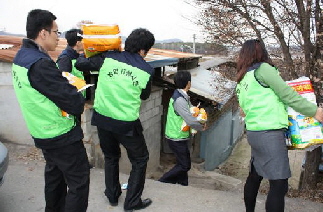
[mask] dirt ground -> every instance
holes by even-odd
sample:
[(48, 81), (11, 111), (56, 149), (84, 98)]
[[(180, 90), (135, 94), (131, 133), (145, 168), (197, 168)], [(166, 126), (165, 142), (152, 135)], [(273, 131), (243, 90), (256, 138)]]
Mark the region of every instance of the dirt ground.
[[(248, 175), (250, 155), (251, 152), (250, 147), (244, 135), (243, 137), (236, 145), (232, 152), (231, 156), (222, 164), (214, 171), (240, 180), (244, 182), (239, 186), (234, 189), (242, 192), (244, 183), (246, 179)], [(207, 177), (203, 178), (203, 163), (196, 163), (192, 158), (192, 168), (189, 173), (190, 185), (197, 187), (201, 187), (205, 188), (214, 189), (225, 190), (225, 188), (218, 188), (214, 187), (214, 181), (210, 181)], [(319, 175), (319, 179), (317, 184), (317, 188), (314, 190), (299, 191), (291, 188), (289, 190), (287, 196), (293, 198), (301, 198), (312, 201), (317, 202), (323, 203), (323, 175), (322, 171)], [(152, 178), (157, 179), (165, 172), (170, 169), (174, 165), (176, 160), (172, 154), (161, 154), (161, 170)], [(269, 189), (269, 185), (267, 180), (263, 180), (259, 190), (259, 192), (263, 194), (267, 194)]]
[[(243, 182), (240, 186), (236, 188), (240, 193), (243, 188), (243, 185), (248, 174), (249, 161), (250, 157), (250, 147), (245, 137), (243, 137), (236, 145), (232, 152), (231, 156), (222, 164), (214, 171), (240, 180)], [(214, 181), (211, 181), (207, 176), (203, 177), (204, 170), (203, 169), (203, 163), (192, 158), (192, 168), (189, 173), (190, 186), (212, 189), (225, 190), (224, 188), (219, 188), (214, 185)], [(317, 186), (315, 190), (300, 191), (289, 189), (287, 196), (290, 197), (297, 197), (312, 201), (317, 202), (323, 203), (323, 173), (321, 172), (319, 176), (319, 180)], [(26, 163), (33, 161), (44, 162), (44, 159), (40, 150), (34, 147), (24, 146), (19, 146), (18, 149), (13, 150), (10, 152), (16, 152), (10, 157), (15, 159), (13, 160), (23, 161)], [(160, 170), (153, 175), (148, 177), (157, 180), (161, 177), (163, 173), (172, 168), (175, 163), (175, 157), (171, 154), (166, 154), (162, 153), (161, 158), (161, 163)], [(266, 194), (268, 191), (268, 181), (264, 180), (263, 181), (260, 188), (260, 193)], [(13, 148), (10, 145), (9, 148)]]
[[(250, 148), (245, 137), (235, 146), (235, 147), (230, 158), (221, 165), (219, 169), (221, 173), (242, 180), (244, 183), (248, 173), (248, 168), (250, 156)], [(318, 181), (316, 189), (314, 190), (299, 191), (290, 188), (287, 197), (297, 197), (312, 201), (319, 202), (323, 203), (323, 172), (320, 172)], [(268, 193), (269, 186), (267, 180), (263, 180), (260, 188), (260, 192), (264, 194)]]

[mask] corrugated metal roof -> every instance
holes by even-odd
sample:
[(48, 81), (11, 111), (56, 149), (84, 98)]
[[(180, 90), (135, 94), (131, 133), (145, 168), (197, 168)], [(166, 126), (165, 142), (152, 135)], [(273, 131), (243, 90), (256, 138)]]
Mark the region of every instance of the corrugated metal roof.
[[(207, 61), (203, 63), (199, 63), (200, 66), (189, 70), (192, 76), (192, 81), (191, 92), (195, 93), (205, 98), (216, 102), (217, 103), (224, 104), (232, 97), (234, 92), (235, 82), (229, 80), (223, 77), (217, 73), (208, 69), (215, 66), (227, 61), (227, 59), (219, 58), (212, 61)], [(200, 58), (203, 56), (201, 55), (170, 50), (165, 50), (152, 48), (148, 53), (145, 59), (146, 59), (149, 64), (155, 68), (158, 67), (166, 67), (167, 72), (167, 66), (177, 64), (181, 61), (185, 61), (194, 58)], [(21, 45), (23, 37), (4, 36), (0, 36), (0, 43), (12, 44), (13, 48), (0, 50), (0, 61), (12, 62), (14, 57), (16, 53), (19, 49)], [(58, 46), (55, 51), (49, 52), (50, 56), (55, 60), (56, 60), (59, 54), (65, 49), (66, 45), (66, 39), (61, 39)], [(167, 75), (162, 79), (171, 83), (173, 82), (167, 77), (168, 73), (164, 73)], [(176, 72), (177, 70), (172, 69), (170, 75)]]
[[(180, 59), (193, 58), (199, 58), (203, 56), (195, 54), (189, 53), (185, 53), (177, 51), (152, 48), (148, 53), (145, 59), (155, 68), (157, 67), (161, 67), (169, 65), (173, 65), (178, 63)], [(13, 48), (0, 50), (0, 61), (12, 62), (15, 55), (21, 46), (23, 37), (7, 36), (0, 36), (0, 43), (4, 43), (8, 44), (13, 45)], [(49, 54), (55, 61), (59, 55), (66, 47), (67, 43), (65, 39), (60, 39), (59, 43), (55, 51), (50, 51)]]
[(154, 55), (158, 55), (160, 56), (176, 58), (180, 59), (187, 58), (200, 58), (203, 56), (201, 55), (190, 53), (186, 53), (178, 51), (172, 50), (168, 50), (152, 48), (149, 52), (149, 54), (153, 57)]
[[(219, 72), (203, 68), (203, 66), (199, 66), (199, 67), (189, 70), (191, 74), (192, 78), (191, 91), (206, 98), (214, 101), (223, 105), (227, 103), (231, 99), (234, 94), (235, 86), (236, 86), (236, 82), (230, 80), (222, 76)], [(218, 65), (223, 62), (220, 58), (218, 61)]]
[(161, 59), (157, 59), (151, 60), (148, 59), (147, 61), (153, 68), (162, 67), (173, 65), (176, 65), (179, 61), (179, 59), (177, 58), (165, 58)]
[[(200, 62), (198, 67), (188, 70), (191, 74), (191, 86), (190, 91), (196, 94), (205, 98), (213, 101), (217, 103), (221, 106), (225, 104), (233, 97), (236, 84), (236, 82), (230, 80), (222, 76), (220, 72), (216, 71), (215, 67), (226, 62), (231, 61), (227, 58), (223, 58), (219, 57), (220, 58), (213, 58), (203, 62)], [(168, 69), (166, 68), (165, 72), (165, 76), (162, 78), (166, 81), (173, 84), (172, 76), (177, 72), (176, 68), (174, 69)]]
[[(13, 60), (18, 50), (20, 49), (22, 42), (23, 37), (11, 36), (1, 36), (0, 34), (0, 43), (10, 44), (14, 46), (13, 47), (8, 49), (0, 49), (0, 61), (7, 62), (13, 62)], [(58, 46), (55, 51), (50, 51), (49, 54), (53, 59), (54, 60), (56, 60), (59, 54), (65, 49), (66, 45), (66, 40), (61, 39), (59, 42)]]

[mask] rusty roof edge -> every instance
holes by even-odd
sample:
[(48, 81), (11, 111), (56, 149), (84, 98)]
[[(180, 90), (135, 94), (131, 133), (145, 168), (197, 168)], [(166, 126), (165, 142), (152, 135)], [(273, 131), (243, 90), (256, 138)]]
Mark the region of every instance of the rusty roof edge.
[(197, 89), (191, 87), (190, 90), (192, 92), (198, 95), (203, 96), (203, 97), (212, 101), (220, 105), (225, 105), (234, 95), (234, 90), (232, 90), (227, 98), (223, 99), (219, 99), (212, 95)]
[[(175, 61), (178, 63), (180, 61), (203, 57), (201, 56), (203, 55), (197, 55), (197, 54), (181, 52), (174, 50), (168, 50), (153, 48), (151, 48), (147, 55), (146, 60), (149, 61), (160, 61), (160, 68), (162, 64), (168, 65), (172, 65), (176, 64)], [(0, 61), (13, 61), (15, 55), (20, 48), (22, 41), (25, 37), (7, 36), (0, 36), (0, 43), (12, 44), (15, 47), (3, 50), (0, 53)], [(56, 60), (59, 54), (65, 49), (66, 45), (67, 44), (65, 39), (61, 38), (60, 37), (59, 44), (54, 52), (53, 51), (49, 52), (49, 55), (53, 58), (51, 59)], [(152, 62), (152, 64), (155, 63), (157, 64), (157, 62)]]
[(148, 64), (154, 68), (167, 66), (177, 64), (179, 60), (180, 59), (174, 58), (166, 58), (168, 59), (158, 60), (147, 61)]

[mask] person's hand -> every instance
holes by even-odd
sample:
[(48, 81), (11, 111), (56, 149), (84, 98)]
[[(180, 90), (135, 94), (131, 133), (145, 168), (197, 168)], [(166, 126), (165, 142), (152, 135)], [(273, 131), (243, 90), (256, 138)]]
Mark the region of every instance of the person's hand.
[(322, 123), (323, 121), (323, 108), (320, 108), (320, 106), (317, 110), (315, 115), (314, 116), (315, 119)]
[(81, 53), (80, 52), (79, 57), (84, 58), (86, 58), (84, 53), (85, 52)]
[(208, 129), (206, 128), (208, 128), (206, 123), (203, 123), (205, 124), (201, 124), (203, 125), (203, 129), (200, 131), (204, 131)]

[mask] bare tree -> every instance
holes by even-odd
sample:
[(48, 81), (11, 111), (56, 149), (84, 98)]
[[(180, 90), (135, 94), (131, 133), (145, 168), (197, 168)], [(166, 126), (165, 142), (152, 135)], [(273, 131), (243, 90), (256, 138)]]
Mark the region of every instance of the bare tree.
[[(215, 41), (220, 44), (236, 46), (243, 43), (246, 39), (257, 38), (270, 46), (280, 48), (281, 55), (278, 55), (283, 65), (278, 68), (288, 74), (284, 80), (289, 80), (297, 78), (303, 73), (310, 78), (313, 84), (318, 104), (323, 106), (323, 81), (322, 77), (323, 63), (322, 59), (323, 51), (323, 0), (193, 0), (201, 9), (201, 14), (196, 24), (201, 25), (208, 34), (208, 40)], [(310, 176), (313, 170), (318, 170), (318, 166), (313, 168), (313, 164), (309, 170)], [(315, 181), (311, 177), (312, 186), (305, 186), (310, 187), (315, 186)], [(296, 56), (295, 49), (299, 50)], [(316, 152), (317, 157), (321, 156)], [(312, 164), (304, 164), (307, 166)]]
[[(319, 54), (319, 49), (322, 49), (322, 42), (318, 41), (322, 39), (322, 28), (322, 1), (318, 0), (195, 0), (194, 2), (202, 8), (201, 17), (197, 20), (198, 24), (203, 26), (208, 35), (208, 40), (214, 41), (215, 40), (219, 43), (227, 45), (235, 45), (240, 44), (248, 38), (256, 38), (274, 46), (278, 45), (282, 53), (282, 59), (289, 75), (289, 79), (294, 79), (298, 77), (300, 73), (305, 73), (300, 70), (305, 70), (306, 75), (310, 76), (312, 81), (322, 81), (320, 76), (315, 71), (322, 69), (322, 64), (315, 62), (321, 60), (322, 54)], [(291, 52), (294, 48), (301, 48), (304, 67), (296, 66)]]

